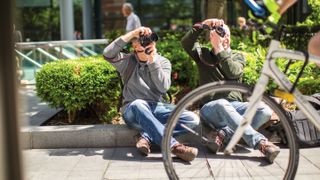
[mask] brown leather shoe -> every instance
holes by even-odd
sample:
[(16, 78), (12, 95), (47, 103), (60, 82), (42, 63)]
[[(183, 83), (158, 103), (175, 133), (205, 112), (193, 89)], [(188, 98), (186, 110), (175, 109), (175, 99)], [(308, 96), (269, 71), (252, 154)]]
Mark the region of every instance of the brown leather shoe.
[(271, 142), (270, 142), (267, 140), (261, 140), (260, 142), (259, 140), (258, 148), (265, 156), (267, 160), (271, 163), (273, 163), (274, 159), (276, 158), (280, 151), (280, 148)]
[(146, 139), (140, 136), (140, 137), (137, 138), (136, 146), (140, 153), (145, 156), (149, 156), (147, 155), (151, 152), (150, 149), (150, 142)]
[(213, 153), (215, 154), (222, 148), (225, 136), (226, 136), (224, 131), (222, 130), (217, 131), (219, 132), (214, 131), (210, 131), (207, 135), (207, 138), (209, 142), (206, 144), (208, 149)]
[(198, 149), (193, 147), (186, 146), (182, 144), (179, 143), (174, 146), (173, 146), (171, 150), (172, 154), (176, 155), (176, 156), (185, 161), (189, 161), (187, 162), (194, 160), (198, 153)]

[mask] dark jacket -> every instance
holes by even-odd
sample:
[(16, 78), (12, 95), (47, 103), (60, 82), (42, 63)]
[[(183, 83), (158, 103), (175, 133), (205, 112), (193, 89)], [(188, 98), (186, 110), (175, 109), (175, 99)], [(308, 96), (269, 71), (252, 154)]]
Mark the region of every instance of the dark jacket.
[[(202, 54), (202, 60), (210, 64), (216, 64), (213, 68), (205, 64), (201, 61), (199, 56), (194, 46), (194, 45), (198, 38), (202, 30), (192, 29), (183, 37), (181, 42), (184, 49), (194, 60), (198, 67), (200, 78), (199, 84), (202, 85), (212, 82), (229, 80), (230, 81), (236, 81), (240, 82), (243, 75), (243, 71), (246, 61), (242, 54), (235, 52), (231, 50), (227, 52), (228, 51), (223, 51), (215, 55), (210, 49), (206, 48), (201, 48)], [(230, 101), (242, 101), (242, 97), (240, 92), (234, 92), (221, 93), (213, 95), (209, 100), (214, 100), (222, 98), (227, 99)]]

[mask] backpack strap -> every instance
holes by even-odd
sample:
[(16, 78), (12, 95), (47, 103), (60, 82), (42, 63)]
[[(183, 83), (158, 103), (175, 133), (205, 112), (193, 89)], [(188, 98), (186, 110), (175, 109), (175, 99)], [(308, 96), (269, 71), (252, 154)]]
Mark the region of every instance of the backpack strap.
[(213, 64), (211, 64), (207, 62), (203, 59), (203, 55), (201, 47), (199, 42), (195, 42), (194, 45), (195, 48), (199, 57), (200, 61), (204, 64), (210, 67), (214, 67), (219, 63)]

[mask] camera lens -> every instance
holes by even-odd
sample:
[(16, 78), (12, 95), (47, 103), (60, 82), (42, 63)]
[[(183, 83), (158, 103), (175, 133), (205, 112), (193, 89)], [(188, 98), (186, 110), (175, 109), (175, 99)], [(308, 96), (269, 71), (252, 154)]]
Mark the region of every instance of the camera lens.
[(224, 37), (226, 35), (225, 28), (224, 30), (223, 26), (216, 26), (215, 28), (216, 32), (219, 36)]
[(139, 39), (141, 46), (145, 47), (149, 45), (149, 44), (158, 40), (159, 39), (157, 34), (155, 33), (153, 33), (149, 36), (140, 36)]
[(158, 39), (159, 39), (157, 34), (156, 33), (152, 33), (150, 36), (150, 39), (154, 42), (158, 41)]

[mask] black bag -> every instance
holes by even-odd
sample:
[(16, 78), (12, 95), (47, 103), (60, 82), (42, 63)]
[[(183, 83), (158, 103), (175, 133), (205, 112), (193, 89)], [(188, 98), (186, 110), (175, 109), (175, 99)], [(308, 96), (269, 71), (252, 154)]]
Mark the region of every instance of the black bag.
[[(320, 131), (309, 121), (305, 115), (301, 110), (296, 110), (298, 111), (290, 112), (291, 119), (297, 135), (298, 141), (301, 147), (307, 147), (320, 146)], [(320, 114), (320, 110), (318, 110), (319, 116)]]
[[(309, 121), (305, 115), (301, 110), (296, 110), (298, 111), (293, 111), (288, 113), (289, 118), (292, 120), (297, 136), (299, 143), (301, 147), (307, 147), (320, 146), (320, 131)], [(307, 98), (310, 103), (318, 110), (319, 116), (320, 114), (320, 93), (317, 93)]]

